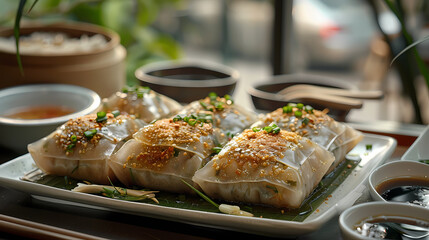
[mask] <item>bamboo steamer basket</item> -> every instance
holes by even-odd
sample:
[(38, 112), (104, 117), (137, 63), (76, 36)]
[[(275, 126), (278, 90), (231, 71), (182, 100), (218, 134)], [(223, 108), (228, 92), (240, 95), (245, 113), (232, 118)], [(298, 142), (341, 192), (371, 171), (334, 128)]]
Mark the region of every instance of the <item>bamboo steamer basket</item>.
[[(99, 26), (85, 23), (73, 22), (64, 23), (44, 24), (34, 24), (23, 26), (20, 31), (21, 36), (28, 35), (34, 32), (46, 32), (65, 33), (68, 37), (77, 38), (85, 34), (89, 36), (99, 34), (105, 37), (107, 43), (101, 48), (82, 53), (65, 53), (60, 55), (56, 54), (21, 54), (21, 59), (25, 75), (21, 75), (18, 65), (15, 51), (8, 52), (0, 50), (0, 89), (18, 85), (48, 83), (56, 83), (78, 85), (92, 90), (99, 94), (102, 98), (107, 97), (119, 90), (125, 85), (126, 81), (125, 59), (126, 55), (126, 50), (120, 43), (120, 38), (118, 34), (112, 31)], [(13, 29), (4, 29), (0, 31), (0, 37), (9, 37), (13, 35)]]

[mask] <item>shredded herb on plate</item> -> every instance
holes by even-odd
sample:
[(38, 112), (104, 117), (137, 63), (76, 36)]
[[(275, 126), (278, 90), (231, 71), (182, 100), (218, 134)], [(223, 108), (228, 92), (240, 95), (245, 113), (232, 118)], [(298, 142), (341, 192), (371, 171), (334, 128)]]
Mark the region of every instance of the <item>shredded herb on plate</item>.
[(367, 151), (371, 151), (373, 146), (371, 145), (373, 144), (366, 144), (365, 146)]
[(423, 160), (417, 160), (422, 163), (429, 164), (429, 159), (424, 159), (426, 160), (421, 159)]

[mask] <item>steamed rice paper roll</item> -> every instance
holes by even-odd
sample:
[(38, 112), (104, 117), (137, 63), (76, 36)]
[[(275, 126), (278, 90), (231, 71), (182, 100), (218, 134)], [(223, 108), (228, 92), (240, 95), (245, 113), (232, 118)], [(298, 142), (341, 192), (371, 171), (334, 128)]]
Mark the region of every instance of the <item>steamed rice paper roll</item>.
[(191, 178), (195, 172), (205, 164), (210, 159), (216, 144), (219, 135), (210, 123), (187, 121), (174, 119), (163, 119), (158, 121), (143, 128), (133, 136), (135, 138), (127, 142), (111, 159), (109, 163), (114, 172), (120, 181), (127, 186), (136, 185), (156, 190), (161, 190), (180, 193), (185, 192), (191, 192), (192, 190), (182, 182), (182, 179), (193, 185)]
[(363, 139), (363, 134), (344, 123), (338, 122), (336, 121), (327, 114), (327, 110), (321, 111), (316, 110), (309, 106), (305, 106), (302, 104), (288, 104), (290, 105), (278, 109), (270, 113), (260, 115), (259, 121), (252, 125), (252, 127), (262, 127), (267, 126), (272, 123), (274, 123), (282, 129), (289, 131), (295, 132), (300, 135), (308, 138), (334, 154), (336, 160), (328, 171), (328, 173), (335, 169), (345, 158), (346, 154), (356, 146)]
[(211, 93), (208, 97), (191, 103), (185, 106), (178, 114), (193, 114), (197, 113), (210, 114), (213, 116), (213, 126), (222, 130), (226, 134), (231, 137), (241, 132), (245, 129), (250, 127), (250, 125), (257, 121), (257, 115), (254, 113), (246, 109), (235, 104), (229, 95), (225, 95), (224, 97), (218, 97), (215, 93)]
[[(212, 150), (216, 145), (216, 143), (220, 137), (218, 130), (213, 129), (212, 124), (201, 122), (193, 124), (180, 119), (172, 118), (174, 119), (162, 119), (141, 129), (141, 130), (134, 134), (133, 138), (148, 145), (157, 146), (172, 146), (178, 149), (194, 153), (203, 158), (205, 158), (212, 154)], [(196, 119), (190, 119), (197, 121)]]
[(207, 195), (213, 198), (229, 201), (271, 205), (277, 207), (298, 208), (304, 200), (318, 184), (334, 160), (333, 155), (310, 140), (293, 133), (278, 129), (278, 132), (267, 133), (264, 129), (258, 132), (248, 129), (241, 134), (235, 137), (208, 163), (201, 169), (196, 172), (192, 180), (198, 184)]
[(29, 144), (28, 149), (37, 166), (45, 173), (55, 175), (66, 176), (101, 184), (109, 184), (109, 178), (114, 181), (115, 177), (108, 165), (107, 159), (124, 144), (126, 140), (130, 139), (135, 132), (146, 124), (142, 121), (137, 119), (133, 116), (125, 115), (119, 115), (108, 113), (100, 112), (96, 114), (92, 114), (72, 119), (61, 126), (55, 131), (46, 137), (36, 142)]
[(136, 118), (141, 119), (148, 123), (156, 119), (164, 118), (173, 115), (183, 108), (178, 102), (164, 95), (158, 93), (147, 87), (138, 86), (140, 87), (126, 87), (120, 92), (114, 94), (108, 98), (103, 100), (102, 104), (100, 106), (100, 111), (104, 111), (107, 112), (117, 110), (123, 113), (127, 113), (136, 116)]

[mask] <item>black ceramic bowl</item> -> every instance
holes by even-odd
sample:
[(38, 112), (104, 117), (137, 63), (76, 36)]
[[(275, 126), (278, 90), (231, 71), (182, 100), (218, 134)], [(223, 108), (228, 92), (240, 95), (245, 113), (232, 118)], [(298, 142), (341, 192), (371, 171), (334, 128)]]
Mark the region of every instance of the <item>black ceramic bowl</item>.
[[(248, 88), (248, 92), (251, 96), (254, 106), (257, 110), (269, 112), (286, 105), (290, 102), (289, 101), (285, 101), (281, 95), (277, 93), (287, 87), (298, 84), (310, 84), (312, 85), (328, 87), (344, 89), (358, 89), (354, 85), (347, 81), (329, 77), (310, 74), (287, 74), (285, 75), (277, 75), (266, 81), (257, 83)], [(350, 109), (334, 109), (330, 106), (320, 101), (308, 99), (299, 99), (294, 102), (301, 102), (310, 105), (316, 109), (322, 110), (329, 107), (329, 114), (339, 121), (344, 121)]]
[(239, 72), (226, 66), (216, 64), (202, 63), (187, 61), (170, 61), (166, 62), (157, 62), (142, 66), (135, 71), (135, 77), (139, 80), (141, 85), (149, 87), (157, 92), (172, 98), (181, 103), (186, 103), (205, 98), (211, 92), (216, 92), (220, 97), (226, 94), (233, 95), (239, 76)]

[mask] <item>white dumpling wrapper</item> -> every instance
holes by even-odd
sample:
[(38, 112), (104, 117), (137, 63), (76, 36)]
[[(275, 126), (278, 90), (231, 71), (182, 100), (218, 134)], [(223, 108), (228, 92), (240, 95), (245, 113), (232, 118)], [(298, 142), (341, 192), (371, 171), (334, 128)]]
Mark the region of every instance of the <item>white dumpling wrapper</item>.
[(127, 113), (136, 116), (136, 118), (144, 120), (146, 122), (150, 122), (154, 120), (163, 118), (168, 117), (176, 113), (182, 109), (182, 105), (176, 101), (164, 95), (158, 93), (152, 90), (146, 89), (147, 92), (138, 94), (136, 91), (130, 91), (126, 93), (122, 92), (118, 92), (109, 97), (110, 98), (103, 99), (102, 103), (100, 106), (100, 111), (110, 112), (111, 111), (118, 110), (123, 113)]
[[(96, 183), (109, 184), (109, 178), (114, 181), (115, 177), (107, 164), (107, 160), (124, 142), (133, 136), (131, 135), (146, 124), (142, 121), (126, 115), (121, 115), (115, 118), (112, 114), (107, 114), (108, 120), (104, 123), (96, 123), (96, 114), (92, 114), (70, 120), (48, 136), (28, 145), (28, 149), (37, 166), (45, 173), (62, 176), (69, 176), (77, 179), (90, 181)], [(91, 140), (84, 137), (84, 132), (94, 128), (97, 132)], [(78, 141), (73, 148), (67, 150), (67, 146), (71, 144), (70, 139), (73, 134), (77, 137)]]
[[(154, 190), (160, 190), (179, 193), (193, 192), (182, 180), (186, 181), (191, 184), (193, 184), (191, 179), (195, 172), (201, 167), (203, 160), (200, 156), (183, 150), (171, 149), (173, 147), (157, 146), (150, 146), (133, 139), (127, 142), (119, 151), (115, 153), (109, 161), (110, 166), (120, 182), (127, 186), (140, 186)], [(171, 152), (167, 159), (161, 160), (156, 160), (150, 159), (146, 162), (144, 158), (149, 158), (153, 156), (153, 151), (161, 149), (166, 152), (174, 150), (174, 154)], [(136, 160), (140, 158), (142, 160)]]
[[(257, 114), (251, 111), (230, 102), (224, 98), (217, 97), (217, 101), (222, 102), (223, 104), (223, 110), (218, 110), (210, 106), (210, 99), (208, 96), (207, 98), (192, 102), (184, 107), (179, 113), (184, 115), (201, 113), (212, 114), (213, 118), (213, 126), (221, 129), (224, 133), (228, 133), (228, 135), (233, 136), (241, 132), (245, 129), (250, 127), (250, 125), (257, 121)], [(201, 103), (201, 102), (212, 109), (212, 111), (208, 111)]]
[[(274, 123), (283, 130), (295, 132), (302, 136), (306, 137), (333, 153), (336, 159), (328, 171), (328, 173), (334, 170), (345, 158), (346, 154), (356, 146), (363, 138), (363, 134), (344, 123), (339, 122), (328, 116), (325, 112), (316, 110), (311, 113), (302, 110), (302, 117), (296, 117), (293, 112), (289, 113), (283, 113), (283, 109), (281, 108), (267, 114), (260, 114), (258, 121), (251, 126), (254, 127), (264, 127)], [(304, 118), (308, 119), (310, 123), (304, 124), (303, 122)], [(297, 111), (296, 107), (293, 111)]]
[(164, 119), (156, 121), (155, 123), (146, 126), (134, 134), (133, 138), (148, 145), (155, 146), (170, 146), (196, 154), (203, 159), (212, 154), (212, 150), (216, 145), (217, 140), (214, 139), (221, 134), (219, 134), (213, 129), (211, 124), (203, 123), (202, 126), (199, 122), (193, 126), (183, 121), (174, 121), (171, 119)]
[(269, 134), (264, 131), (256, 132), (246, 130), (241, 134), (235, 137), (223, 148), (221, 152), (202, 168), (196, 172), (192, 180), (200, 186), (204, 193), (213, 198), (230, 201), (272, 205), (277, 207), (298, 208), (303, 201), (314, 189), (323, 177), (334, 160), (333, 154), (313, 142), (294, 133), (282, 131), (278, 134)]

